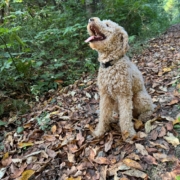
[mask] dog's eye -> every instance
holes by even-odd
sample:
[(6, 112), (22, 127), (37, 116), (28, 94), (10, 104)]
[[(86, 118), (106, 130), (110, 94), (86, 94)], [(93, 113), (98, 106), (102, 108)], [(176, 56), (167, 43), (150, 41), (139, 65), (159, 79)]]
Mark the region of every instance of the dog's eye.
[(107, 27), (110, 27), (108, 26), (110, 25), (106, 24)]

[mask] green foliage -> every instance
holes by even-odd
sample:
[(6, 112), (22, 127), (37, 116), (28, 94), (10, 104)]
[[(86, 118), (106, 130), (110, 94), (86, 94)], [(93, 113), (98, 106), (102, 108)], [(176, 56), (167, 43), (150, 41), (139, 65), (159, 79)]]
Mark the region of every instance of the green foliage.
[(180, 180), (180, 176), (178, 176), (180, 175), (176, 176), (176, 180)]
[(163, 4), (162, 1), (142, 0), (136, 0), (138, 1), (131, 0), (127, 1), (123, 0), (116, 0), (111, 1), (105, 0), (104, 1), (107, 5), (108, 8), (103, 9), (101, 12), (101, 16), (102, 18), (111, 19), (118, 23), (125, 28), (130, 36), (132, 35), (136, 35), (136, 37), (144, 39), (145, 38), (156, 35), (164, 30), (169, 25), (168, 16), (165, 12), (163, 8)]
[[(61, 7), (49, 6), (38, 7), (36, 3), (30, 4), (25, 1), (22, 3), (15, 1), (11, 4), (13, 9), (9, 16), (5, 17), (4, 27), (0, 28), (0, 32), (2, 45), (0, 47), (3, 53), (0, 54), (1, 65), (0, 74), (3, 74), (1, 79), (2, 89), (7, 89), (19, 90), (22, 92), (30, 92), (36, 96), (43, 92), (47, 91), (50, 89), (56, 89), (58, 85), (57, 85), (56, 80), (63, 80), (64, 85), (71, 83), (76, 79), (85, 71), (90, 71), (95, 69), (84, 60), (90, 53), (90, 49), (86, 50), (88, 46), (83, 42), (86, 38), (86, 22), (85, 11), (81, 11), (81, 7), (75, 7), (77, 6), (74, 1), (63, 3)], [(77, 12), (79, 16), (73, 16)], [(94, 57), (91, 55), (90, 59)], [(29, 5), (33, 5), (33, 8)]]
[(180, 17), (180, 1), (178, 0), (164, 0), (164, 7), (165, 11), (171, 16), (169, 16), (171, 20), (177, 22)]
[(46, 112), (45, 112), (41, 114), (40, 117), (35, 118), (37, 119), (37, 122), (40, 127), (40, 129), (44, 130), (42, 131), (48, 130), (50, 121), (51, 121), (50, 118), (50, 114), (49, 114)]

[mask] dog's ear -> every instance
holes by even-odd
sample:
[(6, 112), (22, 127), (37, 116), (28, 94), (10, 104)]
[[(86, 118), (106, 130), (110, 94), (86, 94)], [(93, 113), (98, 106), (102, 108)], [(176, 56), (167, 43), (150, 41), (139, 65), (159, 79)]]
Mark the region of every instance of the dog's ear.
[(126, 52), (127, 52), (129, 48), (128, 39), (128, 35), (126, 31), (122, 28), (120, 29), (119, 30), (119, 36), (121, 44), (121, 47), (122, 55), (126, 54)]

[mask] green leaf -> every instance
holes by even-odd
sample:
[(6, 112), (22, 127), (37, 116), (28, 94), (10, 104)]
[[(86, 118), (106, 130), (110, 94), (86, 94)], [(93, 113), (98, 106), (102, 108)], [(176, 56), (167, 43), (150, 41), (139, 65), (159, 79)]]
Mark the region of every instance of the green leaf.
[(20, 134), (24, 131), (24, 128), (22, 127), (18, 127), (17, 129), (17, 133)]
[(8, 123), (0, 120), (0, 126), (6, 126)]

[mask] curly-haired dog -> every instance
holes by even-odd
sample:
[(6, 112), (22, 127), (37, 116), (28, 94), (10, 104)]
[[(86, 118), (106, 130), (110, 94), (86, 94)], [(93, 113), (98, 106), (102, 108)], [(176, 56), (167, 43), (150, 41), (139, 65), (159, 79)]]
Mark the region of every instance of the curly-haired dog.
[(132, 120), (133, 118), (133, 114), (136, 114), (139, 119), (146, 122), (151, 115), (153, 111), (153, 104), (150, 96), (147, 92), (145, 88), (143, 78), (141, 73), (135, 65), (129, 59), (126, 55), (125, 55), (129, 48), (128, 41), (128, 35), (124, 28), (113, 22), (109, 20), (104, 20), (102, 21), (98, 18), (95, 17), (90, 19), (87, 27), (90, 37), (84, 42), (89, 42), (91, 48), (98, 51), (100, 66), (98, 76), (98, 83), (100, 98), (100, 113), (99, 122), (94, 133), (97, 136), (99, 136), (106, 132), (109, 128), (109, 125), (111, 121), (113, 111), (118, 111), (119, 117), (119, 124), (123, 138), (123, 139), (128, 141), (136, 134)]

